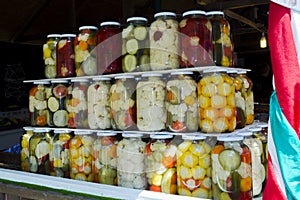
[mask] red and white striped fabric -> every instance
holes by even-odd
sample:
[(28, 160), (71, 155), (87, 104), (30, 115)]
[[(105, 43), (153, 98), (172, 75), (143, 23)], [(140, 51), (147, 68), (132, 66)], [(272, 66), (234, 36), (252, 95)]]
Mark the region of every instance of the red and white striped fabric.
[[(295, 173), (293, 165), (295, 164), (294, 160), (297, 160), (299, 155), (292, 156), (293, 163), (289, 166), (284, 165), (285, 161), (292, 152), (290, 148), (294, 150), (299, 147), (300, 129), (300, 70), (299, 66), (300, 60), (300, 0), (271, 0), (269, 12), (269, 20), (268, 37), (270, 48), (272, 67), (274, 75), (276, 93), (281, 111), (285, 117), (287, 124), (291, 127), (292, 131), (288, 130), (278, 133), (279, 129), (276, 129), (270, 125), (268, 143), (269, 156), (268, 167), (268, 180), (263, 195), (263, 200), (269, 200), (300, 199), (300, 184), (299, 175), (295, 174), (295, 179), (291, 180), (285, 175)], [(284, 145), (279, 143), (278, 138), (282, 138), (286, 135), (296, 140), (286, 140)], [(271, 118), (278, 116), (270, 114), (270, 122), (277, 121)]]

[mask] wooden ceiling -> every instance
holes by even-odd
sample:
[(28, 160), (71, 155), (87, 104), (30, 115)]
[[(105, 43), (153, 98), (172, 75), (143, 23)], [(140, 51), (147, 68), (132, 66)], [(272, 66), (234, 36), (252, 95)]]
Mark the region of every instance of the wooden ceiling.
[(252, 40), (257, 39), (261, 33), (267, 31), (267, 16), (269, 0), (21, 0), (9, 0), (4, 2), (0, 9), (2, 16), (0, 19), (1, 32), (0, 30), (0, 41), (18, 43), (41, 44), (45, 41), (47, 34), (54, 33), (77, 33), (79, 27), (83, 25), (90, 25), (99, 26), (102, 21), (115, 20), (124, 23), (127, 18), (133, 16), (142, 16), (147, 17), (151, 23), (155, 12), (168, 10), (181, 14), (185, 11), (195, 9), (201, 9), (206, 11), (215, 10), (224, 10), (232, 28), (232, 33), (237, 42), (244, 41), (243, 34), (254, 39), (246, 40), (249, 46)]

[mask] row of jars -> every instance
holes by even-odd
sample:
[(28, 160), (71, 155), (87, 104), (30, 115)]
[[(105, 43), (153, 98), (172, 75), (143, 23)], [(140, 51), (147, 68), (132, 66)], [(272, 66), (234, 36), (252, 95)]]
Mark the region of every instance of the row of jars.
[[(262, 134), (262, 127), (258, 126), (252, 129), (230, 136), (208, 137), (200, 134), (176, 136), (165, 134), (152, 134), (148, 137), (141, 134), (128, 132), (121, 135), (114, 132), (103, 132), (77, 131), (73, 132), (67, 129), (57, 129), (51, 130), (40, 128), (26, 127), (21, 140), (21, 166), (24, 171), (105, 184), (138, 189), (147, 189), (152, 191), (211, 199), (240, 199), (247, 200), (262, 193), (266, 179), (266, 135)], [(266, 123), (261, 125), (265, 127)]]
[(211, 70), (205, 70), (197, 83), (194, 73), (190, 71), (172, 72), (169, 76), (155, 73), (146, 73), (138, 77), (127, 75), (115, 76), (113, 81), (106, 77), (98, 77), (91, 80), (81, 78), (71, 79), (71, 84), (66, 80), (56, 79), (50, 82), (37, 81), (29, 93), (29, 109), (31, 117), (31, 126), (38, 126), (100, 129), (152, 131), (191, 132), (201, 131), (207, 133), (218, 133), (231, 132), (238, 128), (242, 128), (254, 122), (254, 105), (252, 83), (243, 69), (239, 71), (231, 69), (227, 73), (221, 68)]
[(95, 26), (80, 26), (78, 34), (51, 34), (47, 36), (47, 40), (43, 47), (43, 55), (45, 67), (45, 74), (46, 78), (57, 78), (90, 75), (96, 75), (126, 72), (158, 70), (205, 66), (213, 65), (229, 67), (233, 65), (233, 45), (231, 41), (230, 26), (228, 22), (225, 18), (223, 12), (219, 11), (206, 12), (199, 10), (191, 10), (183, 13), (180, 23), (176, 14), (172, 12), (159, 12), (154, 15), (155, 20), (148, 26), (148, 20), (143, 17), (132, 17), (127, 19), (127, 24), (123, 27), (119, 22), (113, 21), (102, 22), (99, 29)]

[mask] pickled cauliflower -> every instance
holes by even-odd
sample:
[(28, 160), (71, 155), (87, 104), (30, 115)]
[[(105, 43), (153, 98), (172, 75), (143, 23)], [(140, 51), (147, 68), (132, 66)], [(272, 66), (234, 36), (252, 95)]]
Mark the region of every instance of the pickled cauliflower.
[(156, 131), (165, 129), (166, 117), (166, 111), (164, 99), (165, 99), (165, 86), (163, 82), (158, 78), (153, 77), (149, 77), (149, 81), (140, 81), (137, 86), (137, 126), (139, 130), (144, 131)]
[(168, 19), (162, 20), (160, 19), (155, 21), (151, 24), (149, 32), (150, 42), (150, 59), (151, 69), (154, 70), (175, 69), (179, 67), (178, 54), (178, 22), (172, 19)]
[(111, 87), (110, 83), (102, 81), (98, 81), (89, 86), (88, 91), (88, 103), (87, 101), (88, 107), (88, 119), (89, 127), (92, 129), (107, 129), (111, 128), (110, 101), (109, 103), (110, 95), (110, 87)]
[(117, 165), (118, 181), (118, 185), (124, 187), (139, 189), (145, 189), (146, 187), (145, 162), (145, 156), (144, 151), (145, 147), (145, 143), (139, 139), (125, 138), (119, 142), (117, 149)]

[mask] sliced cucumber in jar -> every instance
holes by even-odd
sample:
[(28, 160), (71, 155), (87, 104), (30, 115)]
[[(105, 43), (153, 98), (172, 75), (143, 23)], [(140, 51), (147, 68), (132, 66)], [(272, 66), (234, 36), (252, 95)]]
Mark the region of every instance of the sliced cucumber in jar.
[(239, 153), (235, 151), (230, 149), (231, 150), (226, 150), (222, 151), (219, 155), (219, 161), (221, 165), (224, 169), (228, 171), (232, 171), (238, 169), (241, 163), (240, 153), (239, 155)]
[(147, 31), (146, 27), (140, 26), (141, 27), (136, 27), (134, 30), (134, 37), (138, 40), (145, 40), (147, 36)]
[(130, 37), (132, 35), (134, 28), (134, 26), (133, 25), (129, 25), (127, 28), (123, 29), (122, 34), (122, 38), (125, 38), (123, 39)]
[(137, 66), (137, 61), (136, 56), (132, 55), (126, 55), (124, 59), (123, 67), (123, 71), (126, 72), (131, 72), (136, 70)]
[(53, 122), (55, 126), (59, 127), (63, 127), (67, 126), (68, 122), (68, 114), (66, 110), (59, 110), (55, 112), (53, 116)]
[(58, 100), (54, 97), (50, 97), (48, 100), (48, 107), (51, 112), (56, 112), (59, 108), (59, 104)]
[(134, 55), (132, 54), (136, 54), (139, 48), (139, 45), (137, 40), (135, 39), (131, 39), (127, 41), (126, 44), (126, 50), (128, 53)]

